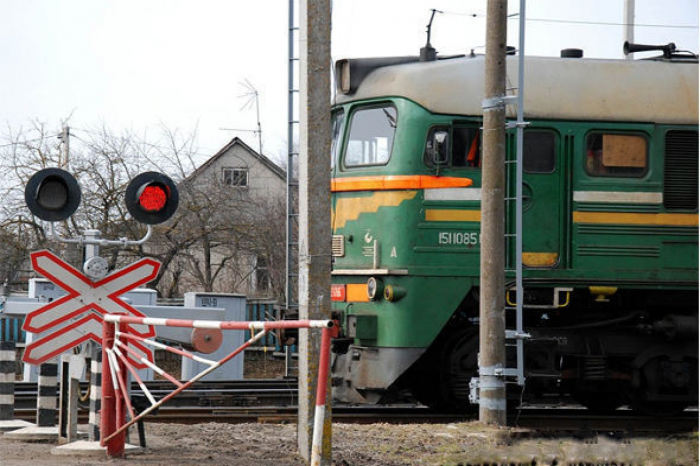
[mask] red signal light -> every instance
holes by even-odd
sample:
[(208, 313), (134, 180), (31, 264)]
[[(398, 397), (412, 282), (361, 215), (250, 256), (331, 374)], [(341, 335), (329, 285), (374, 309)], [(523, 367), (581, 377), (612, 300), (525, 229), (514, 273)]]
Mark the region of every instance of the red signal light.
[(161, 185), (155, 184), (144, 186), (144, 188), (139, 197), (139, 204), (144, 211), (151, 213), (160, 212), (166, 205), (168, 197), (166, 190), (167, 188)]
[(178, 189), (172, 180), (164, 174), (153, 172), (146, 172), (138, 175), (130, 182), (126, 189), (125, 198), (127, 209), (135, 220), (149, 225), (162, 223), (169, 219), (176, 211), (179, 201)]

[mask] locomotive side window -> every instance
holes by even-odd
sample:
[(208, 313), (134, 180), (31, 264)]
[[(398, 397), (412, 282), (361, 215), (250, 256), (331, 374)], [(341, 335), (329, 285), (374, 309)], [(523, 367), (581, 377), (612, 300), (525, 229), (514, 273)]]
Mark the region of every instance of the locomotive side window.
[(349, 132), (344, 161), (346, 167), (381, 165), (388, 163), (392, 149), (394, 136), (397, 124), (397, 110), (392, 106), (387, 106), (367, 108), (355, 111), (351, 116)]
[(555, 171), (556, 149), (556, 134), (548, 131), (537, 131), (532, 130), (524, 132), (523, 147), (523, 168), (526, 173), (551, 173)]
[(332, 114), (331, 128), (332, 132), (331, 159), (331, 169), (335, 168), (339, 155), (339, 145), (342, 132), (344, 117), (344, 113), (342, 109)]
[(647, 171), (647, 141), (643, 136), (602, 133), (590, 133), (586, 139), (586, 170), (589, 175), (596, 176), (629, 177), (643, 177)]
[(436, 147), (437, 137), (446, 131), (448, 135), (446, 143), (449, 156), (445, 165), (454, 168), (481, 168), (481, 135), (480, 130), (476, 127), (453, 127), (450, 133), (450, 128), (446, 126), (432, 127), (427, 136), (424, 160), (429, 167), (435, 165), (435, 151), (440, 148)]
[(453, 130), (452, 167), (459, 167), (480, 168), (481, 164), (481, 139), (479, 129), (475, 127), (455, 127)]

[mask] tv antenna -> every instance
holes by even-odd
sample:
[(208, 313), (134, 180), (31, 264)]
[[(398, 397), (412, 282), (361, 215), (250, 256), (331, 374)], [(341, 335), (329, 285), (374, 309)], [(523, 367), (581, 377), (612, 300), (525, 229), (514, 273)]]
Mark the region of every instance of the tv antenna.
[(257, 135), (259, 144), (259, 154), (263, 156), (262, 133), (259, 106), (259, 94), (256, 88), (245, 78), (244, 82), (239, 82), (239, 84), (246, 88), (247, 92), (237, 97), (242, 98), (247, 98), (246, 102), (242, 105), (241, 110), (246, 110), (252, 108), (254, 104), (256, 110), (257, 124), (257, 129), (220, 128), (220, 130), (255, 133)]
[(259, 145), (259, 152), (262, 156), (262, 138), (261, 136), (262, 132), (260, 119), (259, 102), (259, 94), (256, 88), (246, 79), (245, 79), (243, 83), (238, 83), (246, 88), (247, 92), (239, 97), (247, 97), (248, 99), (240, 110), (246, 109), (250, 109), (255, 104), (257, 123), (257, 130), (253, 130), (253, 132), (257, 133)]

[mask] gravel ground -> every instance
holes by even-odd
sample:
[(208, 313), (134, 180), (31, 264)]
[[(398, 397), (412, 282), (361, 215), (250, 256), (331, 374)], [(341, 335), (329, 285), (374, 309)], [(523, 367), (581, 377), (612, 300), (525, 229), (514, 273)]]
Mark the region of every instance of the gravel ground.
[[(541, 434), (523, 429), (498, 429), (473, 423), (400, 425), (380, 424), (356, 425), (334, 424), (333, 466), (468, 465), (637, 465), (698, 465), (698, 432), (665, 438), (627, 438), (622, 440), (604, 436), (582, 440)], [(250, 424), (235, 425), (208, 423), (195, 425), (147, 424), (146, 428), (149, 447), (142, 453), (129, 455), (127, 461), (58, 456), (50, 454), (51, 445), (12, 442), (0, 436), (0, 466), (80, 466), (84, 465), (213, 466), (300, 466), (305, 464), (296, 454), (296, 425)], [(135, 432), (131, 438), (136, 441)]]
[[(402, 466), (407, 465), (452, 466), (505, 465), (610, 466), (614, 465), (675, 466), (698, 465), (698, 432), (661, 438), (634, 437), (619, 439), (603, 436), (581, 440), (523, 429), (486, 427), (476, 422), (453, 424), (371, 424), (365, 425), (333, 424), (333, 466)], [(193, 425), (163, 424), (146, 424), (148, 447), (144, 452), (129, 455), (126, 460), (51, 455), (51, 448), (55, 445), (10, 441), (0, 435), (0, 466), (85, 466), (89, 465), (158, 466), (301, 466), (306, 465), (297, 454), (296, 425), (258, 424), (229, 424), (208, 423)], [(282, 375), (285, 363), (268, 355), (256, 355), (245, 360), (245, 378), (270, 378)], [(137, 436), (134, 430), (131, 439), (136, 444)], [(173, 367), (172, 373), (179, 373), (179, 367)]]

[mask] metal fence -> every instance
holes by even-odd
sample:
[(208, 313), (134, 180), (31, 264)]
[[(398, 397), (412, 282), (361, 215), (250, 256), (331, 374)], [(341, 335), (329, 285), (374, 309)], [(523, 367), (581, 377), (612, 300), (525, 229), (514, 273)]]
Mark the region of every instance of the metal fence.
[[(25, 344), (26, 335), (22, 328), (24, 321), (24, 317), (9, 317), (0, 315), (0, 341), (7, 341), (14, 342), (19, 345)], [(2, 307), (2, 303), (0, 303), (0, 308)]]
[[(270, 321), (281, 320), (281, 309), (276, 300), (262, 299), (247, 299), (246, 321)], [(275, 332), (270, 332), (250, 347), (261, 350), (278, 352), (283, 351), (279, 336), (279, 331)], [(245, 337), (246, 341), (252, 337), (250, 331), (246, 331)]]

